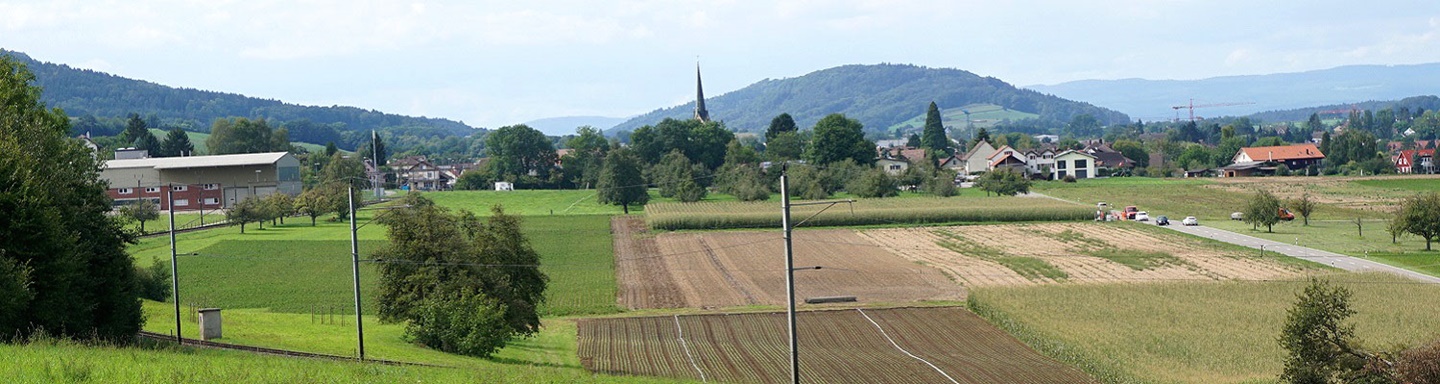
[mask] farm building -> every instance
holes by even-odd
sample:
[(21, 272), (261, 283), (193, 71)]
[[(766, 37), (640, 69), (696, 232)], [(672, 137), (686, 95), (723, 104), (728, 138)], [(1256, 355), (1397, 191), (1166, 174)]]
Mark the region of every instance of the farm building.
[(1313, 143), (1304, 143), (1284, 146), (1252, 147), (1242, 148), (1232, 157), (1232, 165), (1223, 168), (1225, 177), (1231, 177), (1248, 176), (1260, 174), (1273, 174), (1280, 164), (1292, 170), (1306, 168), (1312, 165), (1318, 166), (1325, 156)]
[(985, 140), (979, 140), (971, 149), (954, 160), (947, 159), (945, 167), (957, 170), (962, 174), (972, 174), (989, 171), (989, 158), (996, 153), (997, 149)]
[(1058, 154), (1054, 158), (1055, 163), (1053, 179), (1058, 181), (1066, 176), (1072, 176), (1077, 179), (1092, 178), (1096, 177), (1096, 163), (1097, 157), (1082, 151), (1070, 150)]
[(226, 155), (108, 160), (99, 176), (112, 186), (107, 192), (116, 205), (127, 204), (141, 198), (156, 200), (161, 210), (169, 210), (170, 206), (164, 188), (172, 189), (176, 211), (226, 208), (250, 196), (264, 196), (276, 193), (299, 194), (302, 188), (298, 160), (287, 152)]

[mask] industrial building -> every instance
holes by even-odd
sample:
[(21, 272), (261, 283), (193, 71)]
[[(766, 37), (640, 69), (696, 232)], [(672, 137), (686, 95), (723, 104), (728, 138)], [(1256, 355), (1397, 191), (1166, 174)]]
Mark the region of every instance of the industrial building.
[(107, 160), (100, 176), (110, 184), (109, 195), (117, 206), (130, 203), (142, 198), (157, 202), (161, 210), (170, 210), (166, 189), (173, 191), (175, 211), (224, 209), (251, 196), (264, 196), (276, 193), (298, 195), (302, 189), (299, 160), (287, 152), (180, 157)]

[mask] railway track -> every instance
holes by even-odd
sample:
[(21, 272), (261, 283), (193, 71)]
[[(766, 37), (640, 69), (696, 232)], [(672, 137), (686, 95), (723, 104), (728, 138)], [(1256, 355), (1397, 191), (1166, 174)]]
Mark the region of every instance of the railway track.
[[(234, 350), (262, 354), (291, 357), (345, 361), (355, 361), (400, 366), (413, 366), (442, 367), (444, 366), (377, 359), (358, 360), (352, 356), (344, 356), (287, 350), (222, 343), (195, 339), (181, 338), (181, 344), (187, 346), (206, 348)], [(175, 336), (145, 331), (140, 331), (138, 337), (149, 339), (161, 342), (171, 342), (175, 341)]]

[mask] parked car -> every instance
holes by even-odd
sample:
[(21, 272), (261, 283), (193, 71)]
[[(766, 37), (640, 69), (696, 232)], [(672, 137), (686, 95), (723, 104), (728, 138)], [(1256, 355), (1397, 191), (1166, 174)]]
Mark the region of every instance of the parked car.
[(1125, 220), (1135, 220), (1138, 209), (1136, 206), (1126, 206), (1123, 212)]
[(1161, 226), (1165, 226), (1170, 224), (1170, 223), (1167, 216), (1160, 216), (1155, 220), (1155, 224)]
[(1187, 226), (1198, 226), (1198, 220), (1196, 217), (1192, 216), (1188, 216), (1182, 220), (1182, 225)]
[(1134, 219), (1137, 221), (1149, 221), (1150, 219), (1148, 212), (1144, 211), (1140, 211), (1134, 214)]
[(1233, 212), (1230, 216), (1231, 221), (1232, 220), (1243, 220), (1243, 213), (1241, 212)]

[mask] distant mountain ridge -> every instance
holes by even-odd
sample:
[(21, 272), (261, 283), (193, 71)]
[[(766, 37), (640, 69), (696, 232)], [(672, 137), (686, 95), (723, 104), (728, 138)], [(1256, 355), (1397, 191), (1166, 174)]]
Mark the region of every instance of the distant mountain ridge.
[(1203, 117), (1244, 116), (1260, 112), (1305, 108), (1322, 105), (1339, 105), (1375, 100), (1398, 100), (1413, 96), (1440, 93), (1440, 63), (1411, 65), (1367, 65), (1345, 66), (1322, 70), (1276, 74), (1217, 77), (1197, 80), (1155, 80), (1137, 79), (1073, 81), (1054, 85), (1033, 85), (1026, 88), (1117, 110), (1143, 120), (1169, 119), (1175, 116), (1188, 117), (1188, 109), (1175, 110), (1174, 106), (1187, 105), (1192, 98), (1197, 105), (1245, 102), (1252, 104), (1194, 109), (1196, 114)]
[[(816, 71), (799, 77), (775, 80), (766, 79), (735, 91), (705, 99), (711, 119), (722, 121), (732, 130), (744, 132), (764, 132), (773, 117), (788, 112), (800, 127), (807, 128), (829, 113), (840, 113), (860, 121), (870, 133), (880, 131), (924, 113), (932, 100), (944, 109), (973, 104), (992, 104), (1015, 110), (1037, 114), (1042, 119), (1067, 122), (1076, 115), (1090, 114), (1104, 124), (1129, 122), (1129, 117), (1119, 112), (1015, 87), (998, 79), (979, 76), (963, 70), (895, 64), (849, 65)], [(653, 125), (666, 118), (688, 119), (693, 115), (694, 101), (681, 105), (655, 110), (615, 126), (612, 130), (631, 130), (646, 125)], [(690, 83), (677, 80), (677, 85)]]
[[(339, 130), (347, 134), (348, 141), (369, 140), (369, 130), (390, 127), (410, 127), (446, 135), (467, 136), (477, 131), (474, 127), (449, 119), (414, 117), (344, 106), (306, 106), (287, 103), (277, 100), (255, 98), (237, 94), (168, 86), (145, 81), (126, 78), (105, 73), (34, 60), (24, 53), (0, 49), (0, 56), (9, 55), (25, 64), (36, 77), (35, 84), (42, 88), (41, 100), (51, 107), (61, 108), (72, 117), (86, 116), (115, 117), (135, 113), (145, 116), (152, 113), (162, 119), (176, 119), (188, 122), (184, 127), (192, 131), (207, 132), (214, 119), (230, 117), (265, 118), (280, 122), (307, 119), (316, 124), (339, 124)], [(303, 132), (292, 132), (292, 138)]]

